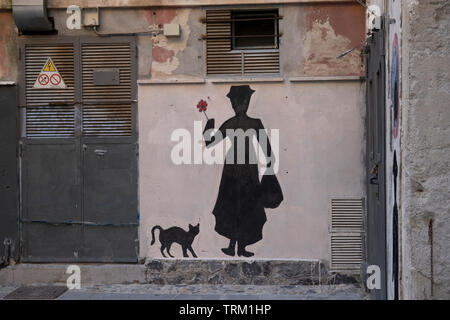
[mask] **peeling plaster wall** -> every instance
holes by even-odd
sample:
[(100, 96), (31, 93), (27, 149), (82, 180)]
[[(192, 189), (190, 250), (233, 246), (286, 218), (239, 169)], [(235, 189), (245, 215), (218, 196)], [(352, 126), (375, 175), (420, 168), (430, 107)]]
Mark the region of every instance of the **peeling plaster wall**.
[(364, 33), (365, 19), (364, 8), (358, 4), (332, 4), (328, 5), (323, 5), (309, 6), (305, 7), (306, 17), (306, 33), (304, 39), (304, 47), (305, 61), (303, 69), (305, 75), (363, 75), (363, 69), (364, 62), (360, 56), (360, 48), (339, 59), (335, 58), (340, 54), (361, 44), (365, 39), (365, 31)]
[[(450, 5), (448, 1), (405, 1), (402, 8), (403, 16), (402, 64), (403, 74), (402, 148), (401, 191), (402, 213), (402, 296), (406, 299), (450, 299), (450, 205), (449, 199), (450, 189), (450, 119), (449, 104), (450, 98), (449, 23)], [(432, 237), (429, 231), (430, 219), (434, 219)]]
[[(158, 78), (163, 79), (173, 74), (191, 76), (196, 74), (200, 77), (201, 73), (201, 64), (202, 60), (198, 58), (199, 55), (198, 50), (200, 31), (201, 26), (198, 22), (200, 15), (200, 10), (196, 10), (196, 14), (192, 14), (193, 9), (162, 9), (165, 11), (157, 10), (153, 11), (150, 15), (146, 14), (150, 23), (155, 23), (159, 25), (166, 23), (175, 23), (180, 25), (181, 33), (181, 37), (168, 38), (161, 34), (152, 39), (153, 45), (153, 51), (152, 55), (153, 61), (151, 71), (152, 78)], [(195, 40), (194, 35), (191, 36), (191, 26), (198, 30)], [(189, 56), (188, 60), (184, 59)]]
[[(203, 77), (202, 43), (199, 39), (201, 35), (203, 26), (199, 21), (203, 11), (199, 9), (183, 8), (152, 8), (138, 9), (122, 8), (118, 9), (104, 8), (99, 11), (101, 24), (98, 31), (103, 34), (137, 33), (148, 32), (162, 27), (166, 23), (180, 23), (181, 37), (166, 37), (161, 34), (154, 36), (150, 34), (138, 35), (138, 73), (140, 79), (158, 79)], [(70, 30), (66, 27), (67, 14), (65, 10), (53, 9), (48, 12), (55, 20), (55, 27), (61, 35), (75, 36), (79, 35), (88, 36), (97, 36), (92, 29)]]
[[(280, 11), (284, 18), (281, 22), (280, 29), (283, 34), (280, 46), (283, 75), (287, 77), (292, 76), (359, 76), (364, 74), (363, 62), (360, 56), (360, 48), (339, 59), (335, 57), (365, 41), (365, 19), (364, 8), (358, 4), (348, 3), (340, 4), (327, 4), (307, 5), (299, 4), (279, 5)], [(181, 37), (166, 37), (161, 34), (155, 36), (147, 35), (138, 36), (139, 68), (139, 78), (144, 79), (153, 79), (160, 80), (200, 78), (204, 77), (204, 41), (200, 40), (201, 36), (205, 31), (200, 19), (204, 14), (204, 7), (187, 8), (157, 7), (136, 9), (128, 8), (101, 8), (100, 13), (101, 26), (98, 31), (102, 33), (118, 33), (147, 32), (166, 23), (176, 23), (180, 25)], [(96, 35), (93, 31), (88, 29), (76, 30), (69, 30), (66, 26), (67, 15), (65, 10), (51, 9), (48, 14), (55, 18), (55, 25), (60, 35)]]
[(17, 33), (15, 29), (15, 24), (11, 12), (0, 11), (0, 81), (17, 81), (18, 67), (17, 39)]

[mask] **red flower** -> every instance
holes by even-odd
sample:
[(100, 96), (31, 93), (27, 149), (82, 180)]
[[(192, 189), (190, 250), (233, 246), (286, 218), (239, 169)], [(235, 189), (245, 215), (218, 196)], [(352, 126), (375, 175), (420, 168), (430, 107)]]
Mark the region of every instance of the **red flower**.
[(198, 102), (197, 107), (199, 110), (199, 112), (203, 112), (207, 110), (207, 105), (208, 105), (206, 101), (202, 99)]

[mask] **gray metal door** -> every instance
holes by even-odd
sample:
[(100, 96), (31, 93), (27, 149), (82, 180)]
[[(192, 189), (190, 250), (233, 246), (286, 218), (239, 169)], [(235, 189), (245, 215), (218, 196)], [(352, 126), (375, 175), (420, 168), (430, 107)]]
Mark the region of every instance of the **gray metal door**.
[[(22, 261), (86, 261), (109, 262), (136, 262), (138, 254), (137, 230), (138, 224), (137, 191), (136, 72), (136, 46), (134, 38), (113, 37), (109, 38), (49, 37), (37, 39), (22, 40), (20, 48), (21, 66), (21, 119), (22, 200), (21, 221)], [(62, 89), (34, 89), (33, 85), (46, 61), (50, 56), (68, 88)]]
[(8, 256), (17, 260), (19, 253), (19, 242), (18, 207), (18, 178), (17, 157), (18, 123), (17, 90), (15, 85), (0, 85), (0, 177), (0, 267), (2, 265), (2, 256), (7, 264)]
[(381, 273), (381, 288), (372, 290), (371, 294), (374, 299), (386, 299), (387, 288), (386, 271), (386, 219), (385, 196), (385, 64), (384, 41), (384, 29), (378, 31), (374, 31), (368, 40), (368, 44), (366, 48), (367, 58), (366, 72), (367, 140), (367, 255), (367, 265), (379, 265)]

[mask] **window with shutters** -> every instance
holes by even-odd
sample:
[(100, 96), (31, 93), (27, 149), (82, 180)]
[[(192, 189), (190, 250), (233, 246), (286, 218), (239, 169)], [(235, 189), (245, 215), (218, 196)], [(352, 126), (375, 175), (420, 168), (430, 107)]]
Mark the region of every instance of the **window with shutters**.
[(206, 41), (206, 74), (210, 76), (230, 75), (235, 76), (258, 75), (272, 75), (280, 74), (280, 62), (279, 41), (280, 37), (279, 26), (280, 17), (277, 9), (272, 9), (268, 10), (207, 10), (205, 22), (206, 24), (206, 34), (204, 38)]

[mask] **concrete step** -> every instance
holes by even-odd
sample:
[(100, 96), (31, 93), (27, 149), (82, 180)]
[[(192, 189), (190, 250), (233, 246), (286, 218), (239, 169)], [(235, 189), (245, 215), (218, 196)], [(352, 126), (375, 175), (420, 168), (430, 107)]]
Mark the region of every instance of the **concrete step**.
[[(241, 285), (210, 285), (206, 284), (194, 285), (165, 285), (143, 284), (124, 284), (120, 285), (83, 285), (80, 289), (68, 290), (57, 298), (63, 300), (330, 300), (361, 300), (370, 298), (358, 285), (350, 284), (311, 286), (275, 286)], [(17, 286), (0, 286), (0, 299), (17, 289)]]
[[(359, 283), (359, 276), (340, 274), (329, 272), (322, 262), (317, 260), (259, 260), (237, 259), (222, 260), (212, 259), (148, 259), (144, 264), (86, 264), (78, 263), (81, 273), (81, 284), (86, 285), (133, 284), (182, 285), (208, 284), (213, 285), (315, 285)], [(0, 270), (0, 285), (65, 284), (70, 275), (66, 271), (71, 264), (59, 264), (55, 263), (43, 264), (26, 263), (24, 264), (17, 264)]]
[[(70, 275), (66, 273), (67, 269), (71, 264), (35, 264), (28, 263), (24, 264), (19, 264), (5, 268), (0, 270), (0, 285), (11, 286), (41, 284), (66, 284), (67, 280)], [(116, 284), (139, 283), (146, 283), (146, 267), (142, 264), (75, 264), (80, 267), (82, 284), (90, 285), (91, 284)]]

